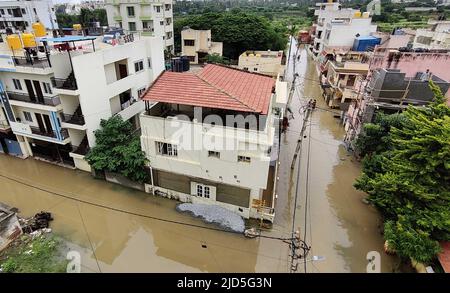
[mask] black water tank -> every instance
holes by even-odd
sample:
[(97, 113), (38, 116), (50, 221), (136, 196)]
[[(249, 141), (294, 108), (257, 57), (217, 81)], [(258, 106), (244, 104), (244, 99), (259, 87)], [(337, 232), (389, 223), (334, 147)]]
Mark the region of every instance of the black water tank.
[(183, 70), (183, 65), (182, 60), (178, 57), (176, 57), (171, 59), (171, 67), (173, 72), (182, 72)]
[(181, 56), (181, 58), (183, 66), (183, 71), (189, 71), (190, 69), (190, 62), (188, 56)]

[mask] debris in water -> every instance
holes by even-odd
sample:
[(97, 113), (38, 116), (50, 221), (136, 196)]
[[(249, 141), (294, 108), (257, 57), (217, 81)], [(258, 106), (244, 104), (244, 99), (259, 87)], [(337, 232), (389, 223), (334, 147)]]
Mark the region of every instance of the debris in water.
[(186, 203), (182, 203), (176, 206), (177, 211), (184, 212), (188, 212), (192, 214), (196, 217), (202, 218), (205, 222), (210, 223), (218, 224), (222, 228), (226, 230), (243, 233), (245, 229), (244, 219), (239, 215), (231, 211), (216, 205), (200, 204)]
[[(21, 219), (19, 220), (23, 230), (26, 233), (32, 233), (39, 230), (42, 234), (42, 232), (48, 233), (52, 231), (48, 229), (49, 225), (49, 222), (53, 220), (51, 214), (52, 213), (40, 211), (42, 212), (36, 214), (32, 217), (27, 219)], [(40, 231), (42, 229), (47, 229), (43, 231)]]
[(251, 229), (246, 229), (244, 233), (245, 237), (251, 238), (255, 238), (255, 237), (259, 236), (260, 233), (255, 229), (257, 228), (249, 228)]

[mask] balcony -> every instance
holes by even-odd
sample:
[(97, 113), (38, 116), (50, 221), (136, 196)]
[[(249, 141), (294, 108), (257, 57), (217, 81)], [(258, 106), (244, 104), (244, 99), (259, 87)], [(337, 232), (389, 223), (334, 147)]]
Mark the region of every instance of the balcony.
[[(33, 134), (47, 137), (52, 138), (58, 138), (58, 133), (55, 131), (42, 131), (40, 128), (36, 127), (30, 126), (31, 132)], [(63, 128), (59, 133), (60, 136), (61, 134), (61, 140), (64, 140), (70, 137), (69, 136), (68, 130)]]
[(113, 17), (114, 21), (122, 21), (122, 16), (118, 15), (116, 15)]
[(31, 57), (29, 58), (20, 56), (16, 56), (12, 58), (16, 66), (20, 66), (36, 68), (43, 69), (51, 67), (49, 60), (45, 57)]
[(152, 20), (152, 19), (151, 15), (141, 15), (140, 18), (140, 20), (144, 21), (148, 21)]
[(64, 114), (64, 113), (60, 115), (61, 117), (62, 122), (67, 123), (79, 125), (83, 125), (85, 124), (85, 120), (83, 115), (76, 115)]
[(57, 78), (53, 77), (51, 78), (52, 86), (58, 89), (71, 90), (76, 90), (78, 89), (76, 81), (74, 77), (71, 77), (72, 75), (65, 79), (61, 78)]
[(60, 99), (58, 96), (48, 97), (44, 97), (38, 98), (40, 97), (31, 98), (28, 93), (9, 92), (8, 90), (7, 94), (10, 100), (20, 101), (25, 102), (36, 104), (46, 105), (51, 106), (56, 106), (61, 104)]

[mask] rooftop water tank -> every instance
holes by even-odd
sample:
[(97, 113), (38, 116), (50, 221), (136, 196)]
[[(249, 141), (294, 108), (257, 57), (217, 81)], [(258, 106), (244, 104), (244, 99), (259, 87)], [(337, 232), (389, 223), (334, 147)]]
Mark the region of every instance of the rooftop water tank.
[(256, 56), (252, 53), (251, 53), (247, 56), (252, 57)]
[(25, 33), (23, 34), (22, 35), (22, 39), (24, 47), (27, 48), (35, 47), (37, 46), (36, 42), (35, 37), (33, 34), (29, 33)]
[(261, 54), (257, 53), (259, 54), (254, 55), (257, 57), (261, 57)]
[(370, 14), (370, 12), (364, 12), (362, 15), (363, 18), (369, 18)]
[(13, 50), (21, 49), (22, 48), (22, 44), (19, 36), (15, 34), (11, 34), (13, 35), (8, 35), (6, 38), (7, 42), (9, 47)]
[(36, 37), (42, 37), (46, 36), (46, 31), (45, 27), (42, 23), (38, 22), (32, 24), (32, 28)]
[(81, 24), (73, 24), (73, 29), (78, 31), (82, 29), (82, 28)]
[(360, 11), (356, 11), (354, 14), (354, 18), (360, 18), (361, 16), (361, 12)]

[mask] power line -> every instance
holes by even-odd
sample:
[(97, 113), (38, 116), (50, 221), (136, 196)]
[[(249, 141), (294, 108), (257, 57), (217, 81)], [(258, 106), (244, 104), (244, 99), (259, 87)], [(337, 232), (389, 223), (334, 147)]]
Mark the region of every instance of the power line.
[[(309, 204), (308, 200), (309, 194), (309, 174), (310, 162), (311, 136), (311, 122), (309, 125), (308, 151), (307, 158), (306, 174), (306, 178), (305, 201), (305, 207), (304, 228), (304, 235), (303, 239), (306, 240), (307, 226), (308, 205)], [(306, 274), (307, 272), (307, 263), (305, 260), (304, 265), (304, 270)], [(305, 257), (306, 259), (306, 254)]]
[[(243, 233), (228, 230), (224, 230), (217, 228), (204, 226), (173, 220), (152, 216), (130, 211), (108, 206), (80, 199), (58, 192), (53, 191), (34, 185), (6, 175), (0, 173), (0, 176), (7, 179), (29, 187), (48, 193), (71, 200), (94, 206), (101, 208), (110, 210), (131, 215), (150, 219), (163, 222), (180, 225), (209, 230), (229, 233), (236, 234), (241, 234)], [(287, 238), (271, 236), (263, 235), (259, 233), (257, 237), (269, 239), (280, 240), (291, 240), (291, 238)]]

